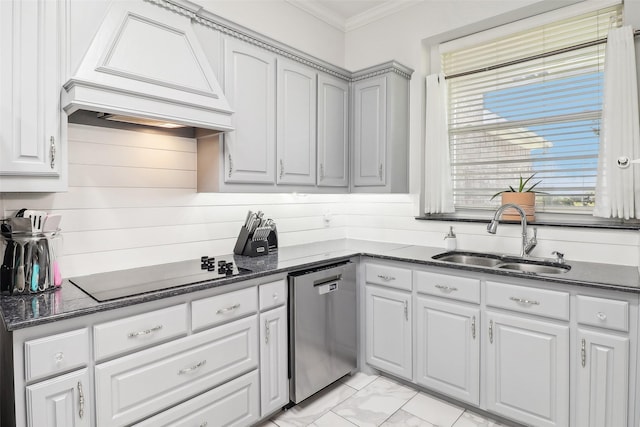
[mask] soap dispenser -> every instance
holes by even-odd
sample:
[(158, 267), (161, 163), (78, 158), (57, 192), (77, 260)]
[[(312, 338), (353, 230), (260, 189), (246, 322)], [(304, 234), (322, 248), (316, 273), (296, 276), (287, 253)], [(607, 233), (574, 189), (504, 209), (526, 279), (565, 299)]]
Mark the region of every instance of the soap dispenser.
[(455, 250), (457, 246), (457, 239), (452, 226), (450, 226), (449, 233), (444, 237), (445, 243), (445, 248), (448, 250)]

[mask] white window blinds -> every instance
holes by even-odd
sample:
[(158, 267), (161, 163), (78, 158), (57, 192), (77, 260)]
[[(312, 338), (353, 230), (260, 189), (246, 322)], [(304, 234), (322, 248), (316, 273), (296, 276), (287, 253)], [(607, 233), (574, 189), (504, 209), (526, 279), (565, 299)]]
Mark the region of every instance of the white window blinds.
[(542, 181), (536, 189), (547, 194), (537, 196), (537, 211), (590, 213), (593, 207), (597, 167), (598, 146), (602, 101), (604, 45), (608, 30), (621, 21), (622, 6), (615, 6), (491, 41), (480, 45), (447, 53), (442, 56), (443, 69), (449, 85), (449, 130), (455, 205), (457, 209), (494, 208), (500, 204), (499, 197), (491, 201), (491, 196), (497, 192), (517, 185), (520, 176), (527, 177), (535, 173), (533, 182)]

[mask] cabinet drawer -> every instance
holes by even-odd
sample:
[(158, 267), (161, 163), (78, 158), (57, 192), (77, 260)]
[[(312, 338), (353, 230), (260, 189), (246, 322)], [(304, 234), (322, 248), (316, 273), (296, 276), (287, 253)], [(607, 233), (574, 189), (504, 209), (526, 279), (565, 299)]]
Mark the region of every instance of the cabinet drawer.
[(178, 336), (187, 335), (187, 309), (186, 304), (170, 307), (93, 326), (95, 360), (100, 360), (130, 351), (157, 344)]
[(286, 288), (284, 279), (273, 282), (259, 285), (259, 296), (260, 310), (264, 310), (284, 304), (287, 298)]
[(254, 370), (217, 388), (202, 394), (155, 416), (134, 425), (138, 427), (165, 427), (212, 426), (216, 425), (225, 426), (244, 426), (249, 425), (256, 421), (259, 417), (258, 403), (259, 399), (258, 373)]
[(192, 328), (194, 331), (213, 326), (225, 322), (239, 318), (257, 311), (256, 287), (251, 287), (246, 289), (240, 290), (203, 299), (192, 302)]
[(365, 267), (365, 271), (366, 282), (405, 290), (412, 290), (412, 274), (411, 270), (383, 265), (367, 263)]
[(487, 305), (522, 312), (564, 320), (569, 320), (570, 306), (570, 298), (569, 293), (507, 284), (487, 281), (486, 285), (487, 293), (486, 301)]
[(26, 382), (86, 365), (89, 358), (89, 344), (88, 329), (81, 329), (33, 340), (25, 342), (25, 372)]
[(216, 386), (258, 366), (258, 341), (256, 316), (251, 316), (114, 360), (95, 366), (96, 412), (98, 426), (122, 426), (136, 422)]
[(415, 285), (418, 292), (436, 296), (475, 303), (480, 303), (480, 281), (476, 279), (458, 277), (435, 273), (427, 272), (418, 271), (414, 272)]
[(629, 305), (627, 301), (616, 300), (577, 295), (577, 319), (578, 323), (612, 329), (623, 331), (629, 331)]

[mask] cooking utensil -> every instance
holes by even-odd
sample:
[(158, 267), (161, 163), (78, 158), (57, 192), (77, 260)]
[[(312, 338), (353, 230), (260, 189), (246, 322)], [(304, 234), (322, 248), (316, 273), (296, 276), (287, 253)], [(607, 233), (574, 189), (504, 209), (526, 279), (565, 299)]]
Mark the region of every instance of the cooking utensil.
[(46, 216), (43, 223), (42, 230), (44, 232), (54, 232), (58, 230), (60, 222), (61, 222), (62, 216), (58, 214), (53, 214), (49, 215), (46, 215)]
[(29, 218), (19, 217), (13, 217), (8, 219), (9, 224), (13, 233), (28, 233), (32, 232), (32, 223)]
[(41, 260), (40, 255), (39, 244), (37, 243), (30, 242), (30, 245), (35, 246), (33, 254), (32, 263), (32, 271), (30, 279), (30, 289), (33, 293), (38, 291), (40, 271), (40, 262)]
[(26, 210), (23, 217), (31, 219), (31, 232), (42, 232), (45, 220), (47, 213), (43, 211), (30, 210)]
[(16, 242), (19, 253), (17, 257), (18, 261), (17, 260), (16, 279), (16, 287), (19, 292), (23, 292), (25, 288), (26, 279), (25, 278), (25, 269), (24, 265), (25, 251), (25, 244), (21, 242)]
[(62, 277), (57, 258), (55, 250), (55, 241), (53, 241), (50, 247), (51, 253), (51, 261), (52, 259), (51, 265), (53, 273), (52, 274), (53, 286), (60, 287), (62, 283)]
[(4, 294), (9, 294), (13, 292), (14, 285), (14, 281), (15, 257), (14, 258), (15, 250), (15, 242), (12, 240), (8, 240), (4, 255), (3, 263), (0, 267), (0, 291)]

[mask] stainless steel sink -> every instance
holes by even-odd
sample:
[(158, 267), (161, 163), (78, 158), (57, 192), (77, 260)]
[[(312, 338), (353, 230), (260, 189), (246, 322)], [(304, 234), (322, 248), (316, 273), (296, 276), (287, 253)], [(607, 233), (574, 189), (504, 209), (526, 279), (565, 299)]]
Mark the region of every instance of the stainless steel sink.
[(447, 254), (437, 259), (437, 255), (432, 258), (442, 261), (449, 262), (459, 264), (472, 265), (488, 267), (494, 267), (500, 263), (501, 261), (498, 259), (486, 256), (482, 256), (466, 254), (456, 253), (450, 253), (452, 254)]
[(507, 270), (512, 270), (519, 271), (527, 273), (546, 274), (558, 274), (565, 273), (570, 270), (570, 266), (562, 265), (552, 265), (532, 263), (503, 263), (498, 265), (497, 264), (497, 268)]
[(495, 269), (506, 270), (528, 274), (560, 274), (565, 273), (571, 269), (571, 266), (543, 260), (527, 259), (505, 255), (463, 251), (452, 251), (439, 254), (432, 257), (432, 259), (454, 264), (465, 265)]

